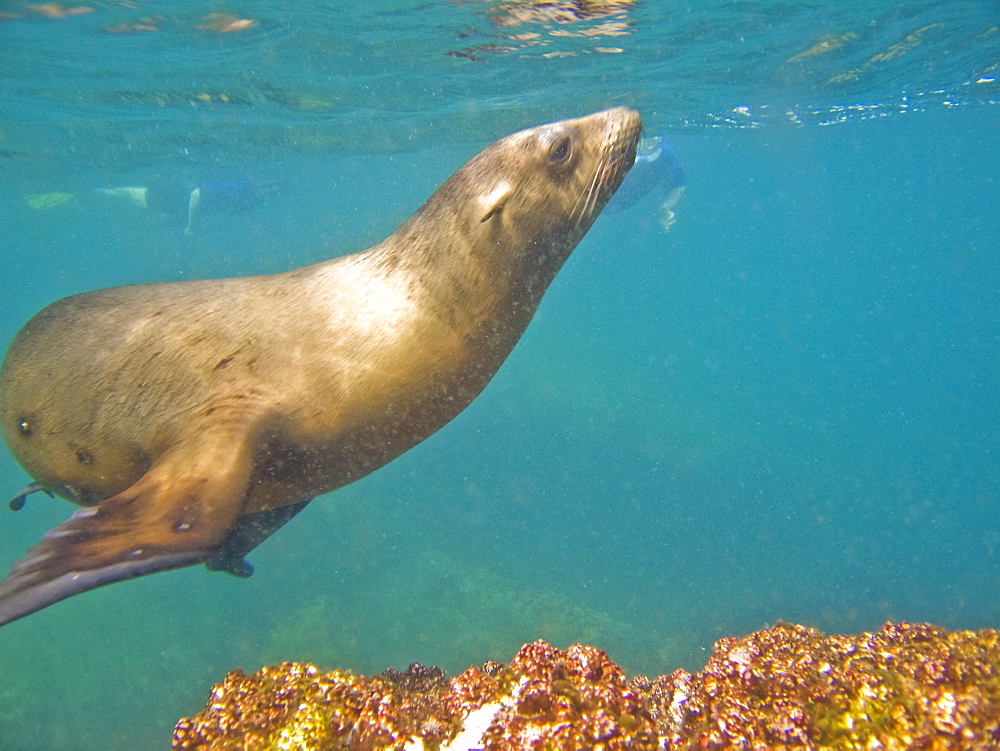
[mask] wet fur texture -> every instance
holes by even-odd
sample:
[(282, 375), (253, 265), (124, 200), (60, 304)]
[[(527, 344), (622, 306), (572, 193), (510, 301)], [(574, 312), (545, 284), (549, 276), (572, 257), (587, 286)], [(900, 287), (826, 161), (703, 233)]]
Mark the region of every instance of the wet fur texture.
[(240, 517), (304, 501), (347, 484), (379, 468), (445, 425), (481, 392), (520, 338), (547, 287), (631, 167), (642, 121), (632, 109), (620, 108), (519, 132), (498, 141), (463, 166), (392, 236), (368, 250), (279, 275), (113, 288), (66, 298), (44, 309), (25, 326), (11, 345), (0, 378), (0, 421), (11, 452), (40, 486), (86, 507), (45, 536), (0, 584), (0, 623), (13, 620), (70, 595), (120, 579), (205, 561), (217, 552)]

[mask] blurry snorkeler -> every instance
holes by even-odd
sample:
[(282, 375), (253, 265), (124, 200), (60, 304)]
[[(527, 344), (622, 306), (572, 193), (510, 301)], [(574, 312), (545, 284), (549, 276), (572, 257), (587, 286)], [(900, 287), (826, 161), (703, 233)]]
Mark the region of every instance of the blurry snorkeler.
[(634, 166), (617, 192), (607, 206), (605, 212), (617, 213), (631, 208), (649, 193), (661, 192), (664, 200), (660, 203), (658, 220), (665, 232), (677, 221), (674, 209), (685, 190), (686, 178), (676, 150), (660, 136), (641, 139), (637, 152)]
[(98, 189), (99, 194), (127, 201), (141, 208), (176, 217), (181, 221), (185, 221), (184, 234), (193, 235), (196, 216), (201, 213), (238, 213), (247, 210), (257, 202), (259, 196), (252, 183), (243, 177), (231, 178), (197, 184), (167, 184), (151, 186), (123, 186)]

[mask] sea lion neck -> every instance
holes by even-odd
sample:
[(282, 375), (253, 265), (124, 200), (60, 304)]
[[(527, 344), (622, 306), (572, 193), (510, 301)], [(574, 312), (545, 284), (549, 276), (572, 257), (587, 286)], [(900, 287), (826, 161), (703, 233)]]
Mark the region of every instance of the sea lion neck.
[(388, 239), (368, 252), (385, 273), (406, 275), (440, 305), (482, 306), (484, 313), (502, 315), (504, 307), (532, 312), (575, 246), (582, 239), (634, 161), (641, 120), (634, 110), (622, 107), (581, 118), (540, 126), (505, 137), (475, 156), (438, 189), (419, 210)]

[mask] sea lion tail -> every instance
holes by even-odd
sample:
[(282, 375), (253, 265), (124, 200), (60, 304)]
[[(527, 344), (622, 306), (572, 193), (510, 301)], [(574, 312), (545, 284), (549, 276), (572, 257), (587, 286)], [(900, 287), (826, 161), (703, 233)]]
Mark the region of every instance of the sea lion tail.
[(233, 525), (225, 541), (205, 563), (206, 568), (211, 571), (219, 571), (241, 578), (249, 578), (254, 572), (253, 566), (244, 559), (245, 556), (293, 518), (308, 505), (311, 499), (275, 508), (243, 515)]

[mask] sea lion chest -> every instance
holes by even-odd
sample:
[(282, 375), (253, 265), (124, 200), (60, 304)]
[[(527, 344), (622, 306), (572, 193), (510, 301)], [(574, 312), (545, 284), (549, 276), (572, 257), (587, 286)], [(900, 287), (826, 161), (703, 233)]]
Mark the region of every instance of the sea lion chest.
[(500, 336), (490, 320), (498, 290), (461, 305), (424, 284), (418, 271), (389, 267), (379, 253), (358, 254), (282, 275), (219, 281), (125, 287), (84, 294), (55, 303), (30, 322), (12, 345), (3, 376), (3, 425), (19, 427), (7, 435), (16, 457), (36, 477), (86, 504), (114, 494), (137, 481), (157, 456), (211, 422), (231, 421), (254, 447), (256, 469), (248, 511), (287, 503), (341, 486), (387, 462), (444, 425), (482, 390), (518, 336)]

